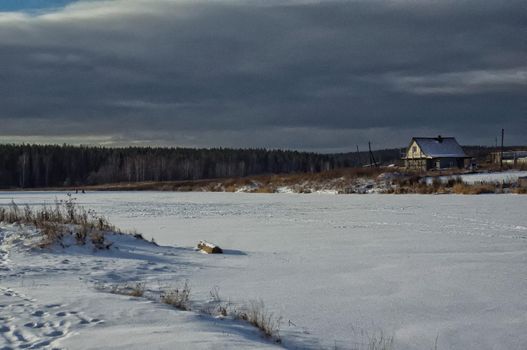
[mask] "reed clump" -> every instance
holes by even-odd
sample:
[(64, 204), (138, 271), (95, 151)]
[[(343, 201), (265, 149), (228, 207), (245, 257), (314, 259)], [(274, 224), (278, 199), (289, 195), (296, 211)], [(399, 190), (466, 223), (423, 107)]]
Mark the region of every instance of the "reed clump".
[(40, 247), (46, 247), (54, 244), (58, 244), (64, 246), (64, 241), (67, 236), (73, 237), (75, 244), (80, 245), (91, 243), (95, 249), (108, 249), (112, 244), (106, 241), (105, 236), (108, 232), (117, 233), (122, 233), (104, 217), (96, 214), (94, 211), (85, 209), (77, 205), (71, 194), (67, 194), (66, 200), (56, 200), (53, 206), (49, 206), (45, 205), (35, 209), (28, 205), (21, 207), (12, 201), (8, 207), (0, 207), (0, 222), (11, 224), (19, 224), (32, 225), (39, 231), (42, 236), (39, 244)]

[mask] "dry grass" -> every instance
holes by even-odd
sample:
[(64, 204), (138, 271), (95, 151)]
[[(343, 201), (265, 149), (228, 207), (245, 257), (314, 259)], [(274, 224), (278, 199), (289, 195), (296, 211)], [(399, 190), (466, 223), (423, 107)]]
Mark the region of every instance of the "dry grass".
[(464, 183), (460, 177), (451, 178), (446, 181), (442, 181), (437, 177), (432, 180), (432, 183), (427, 183), (423, 177), (413, 175), (397, 179), (393, 182), (392, 187), (386, 190), (385, 193), (402, 194), (414, 193), (415, 194), (448, 194), (452, 193), (457, 194), (474, 195), (492, 193), (502, 193), (504, 189), (499, 186), (491, 183), (471, 184)]
[(517, 187), (513, 189), (512, 192), (516, 194), (527, 194), (527, 187)]
[(203, 306), (200, 311), (206, 314), (213, 316), (227, 317), (231, 303), (223, 301), (219, 294), (219, 287), (215, 286), (210, 292), (211, 299), (210, 302), (204, 305)]
[[(239, 307), (235, 307), (231, 304), (222, 300), (219, 295), (219, 288), (215, 287), (210, 291), (211, 301), (209, 304), (199, 310), (199, 312), (213, 316), (230, 317), (235, 320), (241, 320), (247, 322), (262, 331), (264, 335), (279, 343), (281, 342), (279, 330), (282, 319), (281, 317), (275, 317), (274, 314), (267, 311), (262, 301), (251, 301), (246, 305)], [(158, 301), (174, 307), (179, 310), (187, 311), (191, 311), (191, 304), (190, 297), (191, 291), (189, 283), (186, 281), (182, 288), (167, 288), (160, 293), (160, 297), (152, 299), (152, 295), (145, 298)], [(99, 290), (116, 294), (137, 297), (145, 297), (145, 289), (146, 284), (143, 282), (139, 282), (132, 284), (100, 285), (96, 287)], [(375, 347), (370, 350), (383, 350), (389, 348), (381, 348)]]
[(369, 338), (369, 342), (367, 346), (367, 350), (389, 350), (393, 349), (394, 345), (394, 338), (391, 336), (387, 336), (382, 332), (380, 332), (380, 333)]
[(256, 175), (247, 177), (197, 180), (154, 182), (153, 181), (132, 183), (117, 183), (82, 187), (85, 189), (104, 191), (108, 190), (115, 191), (122, 191), (135, 190), (139, 191), (148, 190), (171, 191), (181, 191), (188, 192), (192, 191), (229, 192), (234, 192), (245, 186), (250, 186), (258, 183), (253, 192), (260, 193), (274, 193), (278, 187), (287, 186), (294, 186), (300, 184), (317, 184), (340, 179), (344, 182), (348, 182), (352, 179), (363, 178), (376, 178), (379, 174), (397, 170), (392, 168), (343, 168), (315, 173), (301, 173)]
[[(356, 339), (356, 341), (346, 345), (345, 349), (362, 350), (390, 350), (394, 349), (395, 340), (393, 336), (386, 335), (384, 331), (378, 330), (371, 332), (365, 330), (361, 328), (351, 328), (352, 338)], [(334, 349), (339, 349), (336, 345)]]
[(229, 184), (224, 187), (224, 191), (227, 192), (235, 192), (237, 189), (235, 185), (236, 184)]
[(275, 317), (273, 313), (268, 312), (265, 308), (264, 302), (260, 300), (258, 301), (254, 300), (249, 302), (249, 304), (239, 309), (233, 309), (230, 313), (235, 319), (244, 320), (262, 331), (264, 335), (273, 339), (277, 342), (282, 342), (279, 334), (279, 330), (282, 319), (281, 317)]
[(190, 310), (190, 293), (191, 291), (189, 283), (185, 281), (183, 288), (179, 289), (180, 288), (174, 289), (168, 289), (162, 292), (160, 298), (161, 302), (175, 307), (180, 310)]
[(497, 187), (493, 184), (473, 184), (473, 185), (461, 183), (456, 183), (452, 188), (452, 192), (456, 194), (467, 194), (472, 195), (479, 194), (496, 193)]
[(40, 247), (46, 247), (56, 244), (64, 246), (64, 239), (67, 235), (71, 235), (74, 239), (77, 245), (84, 245), (89, 242), (97, 249), (107, 249), (112, 245), (105, 240), (105, 234), (109, 232), (122, 233), (116, 227), (110, 224), (106, 218), (99, 216), (93, 211), (84, 209), (75, 204), (75, 199), (69, 193), (66, 200), (57, 200), (53, 206), (44, 206), (35, 210), (28, 206), (21, 208), (13, 202), (6, 208), (0, 206), (0, 222), (32, 225), (41, 233), (42, 238), (39, 244)]
[[(282, 343), (279, 331), (282, 321), (282, 317), (277, 317), (272, 313), (266, 310), (264, 303), (260, 300), (253, 300), (246, 304), (238, 307), (233, 306), (231, 303), (223, 301), (219, 294), (219, 287), (214, 287), (210, 292), (211, 302), (197, 311), (205, 314), (215, 316), (228, 317), (232, 317), (232, 319), (246, 322), (259, 329), (265, 336), (278, 343)], [(143, 282), (135, 282), (137, 283), (118, 284), (107, 286), (101, 285), (97, 287), (99, 290), (116, 294), (137, 297), (145, 297), (150, 300), (159, 301), (183, 311), (190, 311), (190, 294), (191, 290), (187, 281), (181, 289), (166, 289), (161, 292), (159, 300), (151, 295), (145, 295), (146, 284)], [(388, 336), (382, 331), (371, 333), (361, 331), (357, 334), (362, 341), (352, 344), (351, 349), (358, 350), (392, 350), (394, 347), (394, 340), (393, 336)], [(436, 350), (437, 348), (437, 338), (436, 340)]]
[(219, 294), (219, 288), (215, 287), (210, 291), (211, 301), (201, 309), (202, 312), (213, 316), (229, 317), (229, 316), (236, 320), (241, 320), (247, 322), (262, 331), (265, 336), (271, 338), (277, 342), (281, 342), (279, 330), (282, 319), (281, 317), (275, 317), (273, 313), (267, 311), (262, 300), (251, 300), (248, 304), (240, 306), (236, 306), (228, 302), (223, 301)]
[[(114, 294), (125, 295), (135, 297), (140, 297), (144, 296), (146, 285), (144, 282), (138, 282), (134, 284), (123, 284), (125, 285), (119, 284), (113, 285), (109, 288), (110, 293)], [(103, 289), (104, 291), (104, 288), (100, 288)]]
[(273, 193), (276, 191), (274, 187), (275, 186), (266, 185), (262, 185), (255, 189), (256, 190), (250, 191), (253, 193)]

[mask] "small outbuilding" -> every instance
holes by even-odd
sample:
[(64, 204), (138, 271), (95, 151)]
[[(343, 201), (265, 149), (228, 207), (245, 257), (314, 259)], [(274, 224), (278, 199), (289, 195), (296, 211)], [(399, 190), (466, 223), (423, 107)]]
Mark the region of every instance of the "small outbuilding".
[(417, 170), (422, 170), (456, 168), (463, 168), (465, 165), (465, 160), (469, 158), (465, 153), (454, 137), (444, 137), (440, 136), (436, 137), (413, 137), (403, 158), (406, 169)]

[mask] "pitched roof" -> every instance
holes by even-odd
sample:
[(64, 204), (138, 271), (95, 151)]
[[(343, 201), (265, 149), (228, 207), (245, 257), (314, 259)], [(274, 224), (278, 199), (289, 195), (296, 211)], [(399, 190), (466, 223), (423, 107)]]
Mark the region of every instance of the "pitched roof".
[(427, 157), (438, 158), (438, 157), (455, 158), (467, 157), (462, 148), (458, 143), (455, 138), (451, 137), (442, 137), (440, 136), (435, 138), (423, 137), (414, 137), (413, 140), (415, 140), (419, 146), (421, 150)]

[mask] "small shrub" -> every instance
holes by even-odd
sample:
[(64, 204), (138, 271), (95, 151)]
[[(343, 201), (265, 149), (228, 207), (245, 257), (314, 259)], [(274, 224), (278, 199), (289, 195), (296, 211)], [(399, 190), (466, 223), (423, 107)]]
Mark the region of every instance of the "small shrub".
[(88, 228), (84, 225), (83, 224), (75, 234), (75, 239), (77, 244), (80, 245), (85, 245), (88, 234)]
[(208, 315), (225, 317), (228, 315), (228, 311), (229, 303), (223, 302), (219, 294), (219, 287), (215, 286), (210, 292), (211, 300), (210, 302), (202, 307), (201, 311)]
[(178, 309), (183, 310), (190, 310), (190, 294), (191, 290), (187, 281), (185, 283), (182, 289), (172, 289), (166, 290), (161, 293), (160, 300), (164, 303), (173, 306)]
[(90, 233), (90, 238), (93, 245), (96, 249), (102, 250), (109, 249), (112, 244), (110, 241), (110, 243), (106, 242), (105, 237), (105, 235), (101, 232), (100, 232), (95, 231)]
[[(135, 297), (141, 297), (143, 296), (145, 291), (146, 285), (144, 282), (138, 282), (132, 285), (128, 284), (123, 285), (119, 284), (112, 285), (109, 290), (111, 294), (115, 294), (124, 295)], [(100, 289), (104, 290), (103, 286)]]
[(58, 244), (63, 246), (62, 242), (64, 237), (64, 228), (63, 226), (53, 222), (43, 222), (38, 227), (42, 236), (42, 240), (39, 242), (38, 246), (42, 248), (48, 247), (55, 244)]
[(145, 287), (145, 283), (136, 283), (135, 286), (132, 287), (130, 292), (128, 295), (135, 297), (141, 297), (144, 295)]
[(210, 291), (210, 295), (213, 302), (221, 302), (221, 299), (219, 295), (219, 288), (220, 287), (216, 286)]
[(279, 330), (282, 319), (281, 317), (275, 317), (273, 313), (266, 311), (263, 301), (251, 300), (248, 305), (239, 310), (233, 310), (232, 315), (233, 313), (234, 318), (246, 321), (262, 331), (267, 336), (273, 338), (278, 342), (280, 342)]

